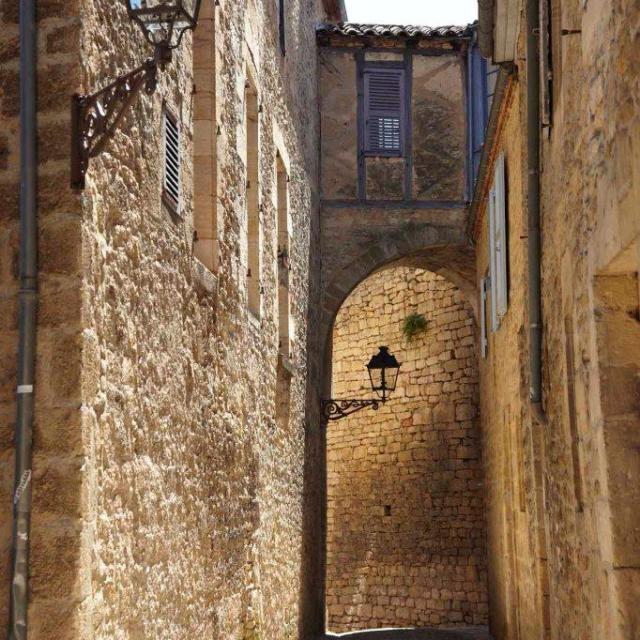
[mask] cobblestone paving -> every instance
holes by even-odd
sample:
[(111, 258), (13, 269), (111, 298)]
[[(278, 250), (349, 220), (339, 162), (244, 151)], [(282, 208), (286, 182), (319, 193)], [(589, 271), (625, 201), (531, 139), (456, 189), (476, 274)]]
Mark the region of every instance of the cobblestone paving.
[(323, 640), (443, 640), (493, 640), (486, 627), (465, 627), (467, 628), (445, 629), (390, 629), (362, 631), (344, 634), (327, 634)]

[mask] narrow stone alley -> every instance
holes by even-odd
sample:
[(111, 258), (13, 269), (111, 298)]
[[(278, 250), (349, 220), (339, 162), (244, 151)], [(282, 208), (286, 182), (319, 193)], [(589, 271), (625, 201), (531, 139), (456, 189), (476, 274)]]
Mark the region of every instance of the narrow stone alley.
[[(498, 0), (361, 2), (366, 11), (383, 4), (390, 22), (350, 19), (351, 0), (5, 0), (0, 6), (0, 631), (13, 640), (640, 640), (640, 0)], [(431, 12), (466, 3), (469, 19), (397, 25), (402, 5)]]

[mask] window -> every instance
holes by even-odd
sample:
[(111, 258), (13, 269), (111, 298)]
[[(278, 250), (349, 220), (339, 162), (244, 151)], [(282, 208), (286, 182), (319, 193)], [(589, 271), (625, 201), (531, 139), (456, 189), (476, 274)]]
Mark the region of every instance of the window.
[(378, 156), (403, 156), (405, 135), (404, 126), (405, 119), (404, 69), (393, 66), (378, 64), (365, 67), (364, 74), (364, 150), (367, 155)]
[(488, 344), (487, 321), (487, 301), (489, 285), (489, 279), (487, 275), (481, 280), (480, 293), (480, 330), (481, 352), (482, 358), (486, 358), (488, 354)]
[(164, 156), (163, 195), (163, 199), (166, 205), (175, 213), (179, 213), (180, 209), (180, 133), (177, 120), (165, 109), (163, 113), (163, 134)]
[(217, 150), (216, 100), (215, 6), (213, 2), (205, 2), (202, 7), (198, 29), (194, 30), (193, 65), (194, 86), (193, 105), (194, 114), (193, 129), (194, 214), (194, 255), (211, 271), (216, 268), (218, 255), (217, 234), (218, 227), (216, 194), (217, 190)]
[(246, 130), (247, 214), (247, 278), (248, 307), (255, 317), (260, 317), (261, 305), (261, 232), (259, 194), (260, 187), (259, 180), (259, 112), (257, 90), (250, 74), (248, 74), (245, 89), (245, 124)]
[(507, 257), (508, 245), (506, 210), (505, 169), (505, 160), (502, 153), (497, 159), (494, 177), (494, 182), (489, 195), (489, 231), (491, 302), (491, 309), (492, 331), (496, 331), (499, 327), (502, 317), (506, 314), (508, 303), (508, 261)]
[(546, 127), (551, 126), (553, 117), (553, 111), (557, 105), (560, 96), (561, 86), (562, 59), (561, 10), (560, 0), (543, 0), (540, 5), (539, 51), (540, 55), (540, 96), (541, 118), (542, 125)]
[(285, 18), (286, 14), (285, 5), (285, 0), (278, 0), (278, 20), (279, 42), (281, 53), (284, 56), (286, 52), (286, 27)]
[(278, 154), (277, 159), (277, 254), (278, 290), (279, 344), (280, 354), (286, 358), (290, 357), (291, 330), (289, 278), (290, 272), (290, 232), (288, 198), (288, 176), (283, 162)]

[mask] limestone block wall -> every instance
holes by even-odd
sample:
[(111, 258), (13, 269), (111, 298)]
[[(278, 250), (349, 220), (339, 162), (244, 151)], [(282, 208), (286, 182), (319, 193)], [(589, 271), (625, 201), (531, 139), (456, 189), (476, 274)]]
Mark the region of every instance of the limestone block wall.
[[(640, 169), (637, 141), (640, 131), (638, 96), (640, 57), (636, 44), (640, 21), (637, 8), (622, 0), (583, 3), (555, 3), (552, 73), (551, 126), (542, 131), (542, 192), (543, 402), (547, 423), (539, 423), (529, 409), (526, 252), (526, 136), (524, 31), (519, 35), (517, 80), (511, 100), (505, 105), (504, 124), (495, 144), (495, 152), (504, 151), (507, 163), (510, 290), (508, 311), (499, 330), (489, 336), (489, 356), (480, 367), (483, 426), (486, 458), (492, 626), (495, 637), (519, 637), (523, 640), (564, 637), (571, 640), (628, 639), (638, 637), (640, 625), (636, 603), (640, 594), (637, 530), (638, 442), (638, 302)], [(478, 230), (478, 280), (485, 275), (488, 262), (487, 218), (483, 217)], [(560, 37), (559, 28), (575, 29), (571, 37)]]
[[(394, 267), (375, 273), (352, 292), (337, 316), (333, 337), (333, 397), (369, 397), (371, 393), (365, 365), (379, 345), (388, 345), (402, 365), (397, 389), (391, 401), (377, 411), (365, 410), (327, 426), (328, 496), (327, 579), (326, 583), (328, 628), (335, 632), (389, 626), (440, 626), (487, 623), (487, 601), (484, 510), (478, 404), (478, 386), (474, 320), (470, 308), (454, 285), (433, 273), (414, 268)], [(413, 312), (425, 314), (427, 330), (408, 341), (401, 332), (404, 319)]]
[[(513, 84), (507, 94), (504, 107), (505, 115), (499, 138), (499, 151), (504, 154), (508, 196), (509, 268), (509, 308), (496, 333), (491, 330), (491, 289), (478, 312), (485, 315), (487, 330), (487, 356), (480, 359), (480, 396), (484, 458), (487, 487), (486, 497), (488, 537), (490, 610), (492, 631), (496, 637), (508, 637), (518, 629), (525, 638), (536, 638), (544, 634), (547, 623), (544, 612), (548, 605), (548, 590), (546, 586), (546, 548), (544, 522), (541, 517), (543, 472), (540, 462), (540, 431), (536, 430), (529, 411), (528, 394), (528, 354), (524, 349), (527, 336), (523, 329), (527, 324), (526, 292), (527, 288), (527, 247), (518, 240), (528, 232), (523, 187), (526, 183), (525, 144), (520, 120), (524, 98), (521, 89)], [(489, 277), (488, 224), (483, 216), (478, 237), (478, 278)]]
[[(78, 574), (82, 470), (81, 358), (83, 339), (80, 320), (82, 255), (80, 246), (81, 200), (68, 189), (69, 101), (79, 79), (80, 69), (77, 53), (79, 33), (79, 1), (55, 0), (38, 3), (38, 152), (40, 163), (38, 178), (39, 229), (38, 241), (40, 277), (37, 342), (37, 383), (35, 387), (36, 414), (34, 428), (33, 499), (30, 570), (30, 638), (70, 639), (77, 630), (74, 612), (79, 600), (75, 581)], [(0, 7), (0, 633), (6, 634), (9, 604), (14, 466), (15, 407), (18, 328), (18, 227), (20, 190), (19, 175), (19, 2), (1, 2)]]
[[(321, 550), (304, 537), (306, 531), (321, 532), (322, 487), (305, 473), (320, 450), (304, 418), (317, 425), (308, 401), (318, 362), (306, 349), (314, 340), (319, 271), (309, 249), (317, 240), (317, 123), (315, 117), (315, 24), (324, 17), (319, 2), (292, 1), (287, 4), (287, 55), (278, 47), (277, 3), (223, 0), (215, 5), (216, 74), (214, 131), (218, 181), (216, 271), (209, 271), (195, 256), (193, 208), (194, 86), (191, 33), (161, 74), (155, 95), (139, 97), (104, 153), (92, 161), (82, 196), (69, 189), (70, 96), (75, 92), (90, 93), (140, 64), (151, 52), (139, 30), (127, 17), (124, 2), (38, 2), (40, 62), (40, 293), (29, 638), (33, 639), (200, 638), (287, 640), (317, 633), (322, 623), (318, 599), (308, 595), (307, 582), (318, 579)], [(16, 275), (18, 176), (17, 63), (18, 3), (4, 2), (1, 7), (0, 184), (0, 292), (4, 309), (0, 321), (0, 434), (0, 626), (6, 625), (11, 518), (16, 340)], [(242, 105), (248, 56), (253, 64), (262, 109), (260, 125), (260, 196), (263, 231), (262, 316), (257, 322), (247, 312), (245, 237), (246, 211)], [(284, 390), (277, 388), (278, 338), (277, 320), (276, 153), (287, 169), (291, 237), (289, 282), (292, 336), (290, 379)], [(162, 204), (161, 112), (166, 105), (176, 117), (181, 133), (181, 212), (177, 217)], [(275, 420), (283, 392), (288, 394), (288, 420)]]

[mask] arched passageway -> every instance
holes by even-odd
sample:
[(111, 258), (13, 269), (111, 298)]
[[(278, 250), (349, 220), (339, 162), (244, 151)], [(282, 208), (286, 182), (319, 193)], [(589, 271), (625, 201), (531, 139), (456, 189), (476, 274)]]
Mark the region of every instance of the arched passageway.
[[(437, 627), (487, 624), (487, 600), (485, 542), (478, 402), (478, 379), (473, 312), (457, 287), (440, 275), (411, 266), (395, 266), (374, 273), (355, 288), (338, 311), (333, 329), (332, 390), (333, 397), (366, 397), (371, 394), (364, 364), (380, 344), (387, 344), (403, 364), (397, 389), (391, 401), (376, 411), (366, 410), (329, 425), (327, 433), (327, 531), (326, 600), (328, 632), (344, 632), (385, 627)], [(403, 332), (403, 324), (411, 314), (421, 314), (427, 326), (409, 339)]]

